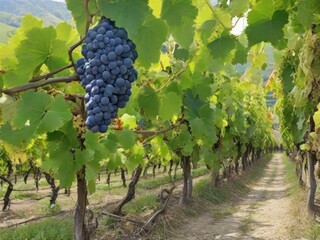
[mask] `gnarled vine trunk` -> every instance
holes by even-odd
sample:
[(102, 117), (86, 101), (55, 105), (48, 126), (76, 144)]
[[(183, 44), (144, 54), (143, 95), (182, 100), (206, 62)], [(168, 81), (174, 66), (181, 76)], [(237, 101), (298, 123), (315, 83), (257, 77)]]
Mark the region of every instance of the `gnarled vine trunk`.
[(129, 202), (133, 199), (134, 199), (135, 195), (135, 189), (140, 177), (142, 172), (142, 168), (140, 164), (136, 169), (133, 176), (128, 188), (127, 194), (122, 200), (120, 203), (113, 212), (114, 214), (119, 215), (121, 214), (122, 209), (125, 204)]
[(10, 207), (10, 201), (11, 203), (10, 196), (13, 190), (13, 185), (11, 181), (6, 177), (4, 175), (0, 175), (0, 179), (8, 184), (8, 187), (3, 200), (4, 200), (4, 205), (2, 209), (2, 211), (4, 211), (8, 208), (6, 207)]
[(307, 203), (309, 213), (313, 215), (315, 213), (316, 209), (314, 199), (315, 201), (315, 197), (317, 186), (317, 185), (314, 172), (315, 171), (315, 167), (316, 161), (317, 161), (316, 156), (313, 152), (309, 151), (308, 154), (308, 175), (310, 187), (309, 187)]
[[(314, 215), (316, 211), (315, 201), (315, 197), (317, 186), (315, 175), (315, 165), (317, 161), (317, 159), (315, 153), (312, 151), (310, 150), (307, 152), (308, 176), (310, 187), (308, 193), (307, 205), (309, 213), (312, 215)], [(315, 130), (315, 123), (312, 116), (310, 118), (309, 132), (314, 132)]]
[(191, 173), (191, 163), (189, 155), (188, 157), (183, 156), (182, 158), (183, 172), (183, 188), (182, 195), (179, 203), (184, 205), (186, 204), (190, 201), (192, 197), (192, 193), (193, 185)]
[(87, 202), (87, 188), (85, 176), (85, 169), (83, 166), (82, 168), (77, 174), (77, 204), (75, 212), (74, 228), (75, 240), (89, 240), (90, 238), (89, 234), (87, 230), (87, 227), (85, 223), (85, 217)]
[(53, 204), (57, 203), (56, 202), (57, 196), (58, 198), (58, 193), (60, 189), (60, 186), (56, 186), (55, 184), (55, 180), (49, 173), (45, 172), (44, 171), (45, 178), (47, 182), (50, 186), (51, 190), (50, 201), (50, 206), (54, 206)]

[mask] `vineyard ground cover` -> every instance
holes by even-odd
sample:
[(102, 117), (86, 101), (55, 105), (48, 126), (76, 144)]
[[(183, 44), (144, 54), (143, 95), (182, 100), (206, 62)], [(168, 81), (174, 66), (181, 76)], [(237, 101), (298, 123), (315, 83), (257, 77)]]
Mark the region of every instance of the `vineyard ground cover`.
[[(319, 224), (314, 222), (306, 212), (305, 210), (306, 208), (305, 197), (307, 193), (306, 189), (301, 188), (297, 179), (297, 176), (295, 172), (295, 165), (287, 156), (283, 155), (284, 162), (285, 166), (285, 179), (287, 183), (291, 186), (287, 194), (290, 196), (291, 202), (291, 207), (290, 211), (292, 215), (292, 220), (295, 221), (294, 228), (290, 229), (291, 236), (292, 238), (296, 237), (304, 237), (308, 239), (320, 239), (320, 228)], [(315, 199), (320, 199), (319, 193)]]
[[(298, 237), (311, 237), (307, 239), (317, 239), (315, 228), (305, 222), (300, 223), (301, 214), (303, 214), (304, 219), (308, 219), (301, 205), (306, 194), (301, 194), (301, 198), (297, 199), (295, 194), (289, 194), (297, 187), (291, 184), (298, 181), (291, 178), (288, 182), (287, 174), (292, 175), (293, 170), (292, 165), (288, 168), (281, 154), (276, 153), (273, 157), (271, 161), (266, 160), (253, 168), (242, 177), (223, 186), (221, 191), (216, 190), (211, 192), (206, 187), (209, 180), (204, 180), (195, 187), (198, 196), (204, 197), (207, 201), (215, 204), (207, 204), (207, 209), (204, 213), (195, 217), (186, 217), (177, 229), (172, 231), (170, 239), (174, 240), (185, 239), (193, 240), (200, 239), (261, 239), (295, 239)], [(266, 164), (265, 168), (262, 164)], [(297, 212), (299, 208), (301, 212)]]
[[(3, 227), (17, 223), (43, 215), (50, 215), (58, 213), (60, 211), (68, 211), (72, 210), (75, 204), (76, 194), (75, 187), (71, 187), (71, 194), (69, 197), (63, 193), (63, 190), (61, 190), (57, 200), (56, 206), (53, 210), (49, 208), (49, 201), (50, 189), (43, 183), (38, 192), (34, 191), (28, 192), (14, 192), (12, 200), (11, 210), (8, 212), (0, 212), (0, 227)], [(116, 174), (117, 175), (112, 174), (112, 181), (110, 187), (105, 183), (106, 175), (101, 174), (101, 181), (97, 183), (97, 191), (91, 195), (89, 195), (89, 201), (92, 208), (100, 208), (106, 205), (111, 205), (112, 206), (122, 199), (127, 189), (123, 187), (120, 178), (120, 173)], [(124, 210), (131, 213), (140, 212), (143, 207), (139, 207), (144, 201), (140, 200), (140, 194), (142, 199), (145, 197), (145, 190), (151, 191), (154, 197), (159, 191), (160, 186), (164, 187), (171, 182), (169, 178), (168, 179), (167, 173), (162, 173), (162, 170), (158, 172), (155, 178), (152, 178), (152, 175), (148, 175), (139, 182), (137, 188), (137, 197), (133, 203), (128, 204)], [(43, 199), (39, 200), (35, 200), (34, 198), (28, 198), (20, 199), (14, 198), (15, 194), (34, 194)], [(208, 170), (204, 167), (201, 167), (192, 171), (195, 178), (207, 174)], [(17, 189), (32, 189), (34, 186), (31, 180), (26, 186), (24, 183), (19, 181), (17, 184)], [(177, 181), (181, 181), (182, 177), (181, 168), (177, 170)], [(155, 203), (150, 202), (150, 206), (154, 206)], [(130, 182), (129, 175), (127, 181)], [(180, 182), (176, 184), (181, 184)]]
[[(169, 207), (165, 215), (159, 217), (154, 231), (149, 236), (143, 236), (143, 239), (167, 239), (175, 229), (181, 227), (181, 223), (185, 223), (190, 216), (193, 219), (208, 211), (209, 208), (217, 209), (218, 204), (225, 206), (225, 204), (242, 196), (249, 192), (250, 189), (247, 185), (252, 183), (262, 175), (262, 171), (261, 171), (271, 158), (269, 154), (258, 161), (243, 174), (239, 176), (235, 175), (233, 179), (223, 181), (222, 185), (218, 187), (210, 187), (210, 182), (211, 176), (205, 175), (201, 177), (194, 178), (194, 186), (195, 194), (194, 198), (188, 207), (179, 205), (179, 200), (182, 190), (183, 185), (179, 182), (169, 203)], [(107, 225), (109, 230), (105, 232), (105, 229), (98, 229), (98, 235), (97, 239), (137, 239), (132, 237), (137, 228), (129, 221), (125, 220), (118, 222), (112, 218), (104, 216), (101, 221)], [(127, 217), (140, 220), (145, 220), (151, 215), (154, 209), (147, 207), (143, 209), (143, 205), (150, 206), (154, 206), (145, 199), (154, 199), (155, 197), (154, 193), (147, 193), (144, 197), (135, 199), (125, 207), (125, 211), (130, 214)], [(228, 213), (235, 211), (235, 207), (223, 208)], [(222, 212), (214, 212), (213, 215), (217, 218), (222, 217)], [(170, 185), (161, 185), (161, 189), (167, 187), (168, 189)], [(160, 188), (156, 191), (154, 192), (159, 194)], [(210, 198), (207, 197), (209, 192)], [(107, 209), (110, 213), (111, 209)], [(131, 212), (132, 208), (134, 212)], [(181, 236), (185, 236), (183, 233)]]

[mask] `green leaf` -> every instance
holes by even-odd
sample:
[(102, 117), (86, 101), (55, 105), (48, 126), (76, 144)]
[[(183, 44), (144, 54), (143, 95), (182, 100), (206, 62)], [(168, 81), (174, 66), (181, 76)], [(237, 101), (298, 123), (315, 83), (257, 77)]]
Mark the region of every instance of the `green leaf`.
[(145, 19), (152, 15), (151, 9), (149, 8), (147, 0), (121, 0), (117, 1), (113, 0), (112, 1), (98, 0), (98, 4), (101, 11), (104, 16), (111, 19), (115, 21), (117, 27), (124, 27), (131, 37), (132, 34), (136, 34), (140, 26), (144, 25)]
[(273, 15), (271, 20), (266, 20), (255, 23), (248, 26), (245, 31), (248, 37), (249, 45), (250, 46), (252, 46), (263, 41), (272, 43), (273, 45), (277, 45), (280, 40), (282, 40), (284, 35), (283, 30), (284, 25), (288, 22), (288, 14), (286, 11), (282, 10), (280, 11), (276, 11)]
[(55, 38), (57, 37), (55, 29), (52, 26), (47, 28), (35, 28), (29, 31), (26, 35), (27, 39), (23, 40), (18, 47), (15, 52), (18, 60), (18, 64), (14, 72), (11, 72), (6, 75), (6, 79), (5, 84), (7, 87), (14, 86), (25, 83), (38, 73), (42, 65), (45, 64), (48, 68), (51, 71), (63, 66), (65, 66), (68, 62), (68, 49), (64, 41), (58, 40)]
[(9, 124), (9, 123), (4, 124), (0, 129), (0, 139), (12, 145), (17, 146), (23, 146), (23, 147), (29, 144), (35, 133), (37, 125), (28, 126), (24, 128), (16, 130), (12, 128)]
[(135, 133), (129, 130), (123, 130), (121, 131), (117, 131), (117, 135), (119, 144), (125, 149), (128, 149), (133, 147), (136, 142), (137, 136)]
[(11, 120), (12, 118), (12, 116), (14, 116), (16, 111), (17, 101), (15, 101), (13, 97), (8, 95), (3, 95), (0, 99), (1, 120), (2, 125), (3, 124)]
[(191, 120), (195, 118), (199, 117), (199, 109), (203, 106), (203, 102), (201, 101), (200, 100), (198, 96), (196, 97), (194, 97), (191, 91), (189, 91), (185, 94), (183, 102), (185, 107), (186, 114), (189, 120)]
[(42, 133), (51, 132), (58, 129), (66, 123), (72, 116), (67, 103), (64, 100), (62, 96), (53, 97), (43, 92), (35, 92), (31, 90), (26, 92), (22, 95), (17, 107), (16, 115), (13, 120), (15, 128), (21, 128), (34, 125), (37, 126), (38, 134)]
[(148, 3), (153, 12), (153, 15), (157, 17), (160, 17), (162, 5), (162, 1), (156, 0), (148, 0)]
[(200, 138), (200, 139), (204, 137), (202, 136), (205, 136), (207, 132), (207, 128), (203, 120), (199, 118), (196, 118), (190, 121), (190, 123), (191, 131), (193, 136)]
[(281, 74), (281, 80), (283, 84), (283, 88), (286, 94), (287, 94), (292, 91), (292, 90), (294, 86), (293, 81), (293, 75), (295, 72), (293, 68), (289, 65), (288, 64), (283, 70)]
[(274, 13), (275, 9), (273, 5), (273, 1), (267, 0), (262, 0), (256, 4), (249, 13), (248, 16), (248, 20), (247, 20), (249, 25), (258, 23), (263, 22), (267, 20), (271, 20)]
[(201, 39), (203, 42), (203, 43), (207, 44), (208, 42), (209, 37), (212, 35), (216, 26), (216, 20), (212, 19), (211, 19), (204, 22), (203, 23), (199, 29), (199, 34), (200, 32)]
[(233, 0), (232, 2), (231, 0), (230, 8), (231, 8), (230, 12), (232, 16), (236, 16), (240, 17), (241, 16), (248, 10), (249, 6), (249, 0)]
[(162, 44), (166, 41), (167, 37), (167, 33), (168, 31), (166, 23), (162, 20), (156, 18), (152, 16), (148, 16), (142, 24), (140, 24), (138, 29), (136, 33), (132, 35), (132, 39), (137, 46), (137, 50), (139, 57), (137, 59), (142, 66), (147, 67), (151, 66), (151, 63), (159, 62), (160, 56), (160, 51)]
[(193, 40), (194, 34), (194, 27), (193, 27), (195, 19), (197, 15), (197, 8), (192, 5), (192, 0), (164, 0), (162, 6), (161, 17), (167, 21), (170, 31), (173, 35), (176, 41), (180, 44), (185, 48), (189, 47)]
[(177, 59), (181, 60), (186, 61), (188, 60), (190, 56), (188, 55), (190, 55), (188, 50), (186, 49), (180, 48), (176, 48), (178, 49), (175, 49), (174, 53), (174, 57)]
[(232, 62), (232, 64), (238, 64), (236, 63), (243, 64), (247, 63), (248, 48), (244, 47), (243, 45), (238, 42), (237, 43), (237, 44), (235, 56)]
[(168, 92), (170, 93), (166, 93), (160, 100), (160, 106), (159, 113), (160, 117), (164, 120), (170, 120), (173, 116), (174, 115), (178, 115), (181, 111), (182, 101), (181, 96), (174, 92)]
[(135, 129), (137, 126), (136, 117), (132, 115), (126, 114), (125, 114), (120, 118), (122, 122), (124, 127), (126, 127), (130, 129)]
[(85, 8), (84, 1), (79, 2), (78, 0), (66, 0), (67, 7), (71, 12), (76, 23), (77, 29), (80, 35), (83, 36), (85, 35), (86, 26), (87, 18), (86, 10)]
[(208, 47), (213, 58), (215, 59), (219, 58), (224, 61), (230, 53), (236, 46), (237, 40), (232, 36), (225, 36), (218, 38), (208, 44)]
[(118, 146), (117, 137), (115, 133), (112, 133), (108, 134), (106, 138), (102, 140), (102, 141), (105, 145), (107, 149), (108, 149), (110, 153), (116, 153), (118, 148)]
[(159, 100), (157, 94), (152, 87), (146, 87), (142, 89), (138, 97), (138, 102), (141, 108), (143, 109), (144, 113), (150, 117), (154, 117), (158, 115), (159, 111), (159, 104), (160, 106)]
[(131, 153), (131, 155), (129, 159), (127, 159), (126, 164), (127, 167), (129, 171), (133, 171), (138, 165), (144, 165), (145, 155), (145, 153), (144, 148), (142, 143), (138, 142), (137, 142), (130, 151)]

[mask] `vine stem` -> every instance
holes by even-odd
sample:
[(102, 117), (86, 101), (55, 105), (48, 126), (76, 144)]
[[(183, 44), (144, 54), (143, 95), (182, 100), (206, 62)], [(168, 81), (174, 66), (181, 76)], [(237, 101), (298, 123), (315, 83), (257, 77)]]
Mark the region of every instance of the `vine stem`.
[(10, 95), (21, 92), (31, 89), (36, 89), (43, 86), (56, 83), (63, 83), (61, 82), (68, 83), (73, 81), (77, 81), (79, 80), (77, 75), (73, 75), (71, 76), (63, 77), (49, 78), (49, 79), (44, 81), (34, 82), (23, 85), (8, 89), (0, 89), (0, 93), (2, 93)]
[(73, 67), (73, 64), (69, 64), (65, 66), (64, 66), (53, 71), (43, 75), (36, 77), (32, 78), (29, 82), (35, 82), (39, 81), (43, 79), (47, 79), (55, 74), (56, 74), (63, 71), (64, 70), (68, 69), (69, 68)]
[(213, 7), (210, 2), (210, 1), (207, 0), (206, 2), (210, 9), (213, 13), (217, 21), (227, 30), (231, 29), (227, 27), (218, 17), (216, 13), (213, 8)]

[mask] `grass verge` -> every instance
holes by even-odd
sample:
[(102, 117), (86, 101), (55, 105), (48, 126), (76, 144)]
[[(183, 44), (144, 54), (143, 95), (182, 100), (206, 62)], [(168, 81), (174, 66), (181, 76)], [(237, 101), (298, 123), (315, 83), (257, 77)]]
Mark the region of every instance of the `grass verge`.
[(290, 187), (287, 193), (291, 200), (291, 208), (290, 213), (293, 215), (289, 218), (292, 219), (292, 225), (289, 231), (292, 239), (304, 239), (306, 238), (310, 240), (315, 240), (320, 239), (320, 225), (318, 224), (308, 215), (306, 203), (307, 192), (303, 189), (299, 185), (297, 177), (295, 173), (295, 164), (283, 153), (283, 162), (285, 166), (285, 179), (287, 183)]
[(0, 229), (0, 240), (59, 240), (69, 240), (73, 239), (73, 229), (72, 218), (54, 219), (49, 219), (36, 223), (29, 224), (24, 226), (20, 226), (15, 228), (5, 229)]
[(250, 184), (254, 183), (263, 176), (265, 167), (267, 163), (271, 160), (272, 155), (265, 155), (262, 159), (258, 161), (243, 174), (240, 176), (230, 180), (226, 183), (221, 186), (216, 187), (212, 186), (211, 179), (210, 177), (205, 178), (198, 182), (194, 187), (195, 195), (202, 199), (206, 200), (214, 204), (220, 204), (235, 200), (240, 196), (247, 194), (251, 190), (249, 186)]

